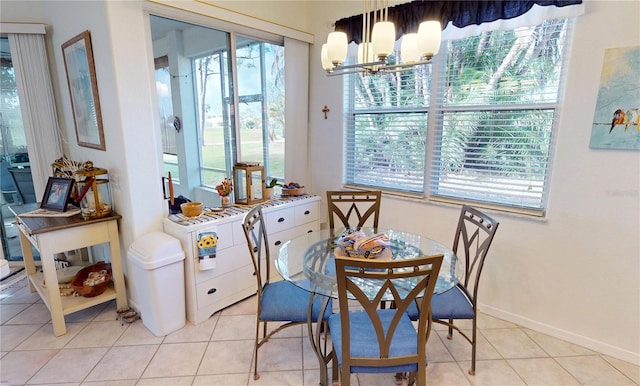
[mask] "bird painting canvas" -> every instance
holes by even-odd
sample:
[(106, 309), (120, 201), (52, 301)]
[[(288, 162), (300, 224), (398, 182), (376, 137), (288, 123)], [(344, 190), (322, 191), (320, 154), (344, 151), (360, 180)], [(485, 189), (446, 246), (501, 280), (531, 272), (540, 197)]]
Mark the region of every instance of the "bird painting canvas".
[(640, 150), (640, 127), (639, 122), (640, 100), (640, 47), (623, 47), (619, 48), (608, 48), (605, 52), (596, 107), (593, 122), (590, 143), (590, 148), (599, 149), (619, 149)]

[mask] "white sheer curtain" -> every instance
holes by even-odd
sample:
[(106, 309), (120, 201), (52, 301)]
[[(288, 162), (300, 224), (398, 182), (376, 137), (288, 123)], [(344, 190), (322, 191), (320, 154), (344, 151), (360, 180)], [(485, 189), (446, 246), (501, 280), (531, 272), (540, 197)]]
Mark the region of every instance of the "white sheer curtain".
[(59, 129), (52, 85), (47, 58), (44, 35), (38, 34), (10, 34), (8, 36), (22, 115), (36, 197), (41, 197), (51, 172), (51, 163), (62, 156), (63, 152)]
[(584, 14), (584, 4), (580, 4), (562, 7), (550, 6), (540, 6), (535, 4), (528, 12), (520, 16), (506, 20), (497, 20), (493, 22), (483, 23), (479, 25), (472, 25), (462, 28), (457, 28), (450, 22), (442, 32), (442, 40), (456, 40), (478, 35), (484, 32), (499, 30), (513, 30), (517, 28), (533, 26), (540, 24), (544, 21), (549, 19), (570, 18), (580, 16)]

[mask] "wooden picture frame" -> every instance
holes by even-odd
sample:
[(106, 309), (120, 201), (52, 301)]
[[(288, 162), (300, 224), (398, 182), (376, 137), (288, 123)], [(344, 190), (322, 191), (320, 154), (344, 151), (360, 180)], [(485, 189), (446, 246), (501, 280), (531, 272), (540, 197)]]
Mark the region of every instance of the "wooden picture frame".
[(90, 32), (86, 30), (63, 44), (62, 49), (75, 127), (77, 141), (78, 145), (105, 151), (106, 149), (95, 69), (91, 41)]
[(68, 201), (72, 192), (72, 188), (75, 180), (71, 178), (49, 177), (47, 184), (41, 203), (40, 207), (48, 210), (62, 212), (66, 211)]

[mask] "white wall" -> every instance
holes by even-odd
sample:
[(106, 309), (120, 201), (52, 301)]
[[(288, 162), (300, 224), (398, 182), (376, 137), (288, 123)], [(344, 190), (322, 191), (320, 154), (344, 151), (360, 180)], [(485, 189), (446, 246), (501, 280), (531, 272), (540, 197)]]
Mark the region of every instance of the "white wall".
[[(543, 221), (496, 212), (489, 213), (501, 221), (483, 277), (482, 311), (504, 318), (638, 364), (640, 357), (640, 151), (591, 150), (588, 145), (604, 50), (610, 47), (640, 45), (639, 2), (587, 0), (585, 16), (580, 17), (576, 28), (565, 101), (560, 124), (548, 215)], [(123, 216), (121, 231), (124, 250), (138, 235), (160, 229), (166, 203), (161, 198), (160, 146), (153, 114), (152, 61), (148, 24), (139, 1), (115, 2), (29, 2), (30, 8), (12, 1), (2, 1), (2, 21), (44, 21), (50, 24), (55, 74), (68, 144), (73, 158), (88, 158), (119, 175), (121, 188), (114, 190), (118, 210)], [(360, 1), (307, 1), (302, 9), (298, 2), (224, 2), (225, 8), (251, 14), (317, 35), (309, 60), (310, 67), (308, 141), (302, 135), (296, 146), (308, 149), (310, 191), (320, 195), (326, 190), (341, 187), (342, 155), (342, 87), (340, 77), (326, 78), (319, 64), (320, 47), (335, 20), (361, 12)], [(75, 143), (60, 49), (61, 43), (86, 29), (91, 30), (107, 139), (107, 152), (78, 147)], [(447, 243), (452, 241), (458, 208), (384, 195), (381, 222), (386, 226), (413, 230)], [(306, 160), (295, 161), (291, 173), (296, 175), (307, 168)], [(326, 121), (321, 111), (325, 104), (331, 109)]]
[[(501, 222), (484, 271), (480, 298), (482, 311), (635, 363), (640, 365), (640, 151), (591, 150), (588, 146), (605, 48), (640, 45), (640, 27), (636, 17), (640, 14), (640, 1), (589, 1), (585, 1), (585, 15), (578, 19), (570, 64), (566, 98), (563, 107), (555, 157), (548, 214), (544, 221), (496, 212), (488, 212)], [(323, 3), (309, 10), (315, 15), (313, 28), (317, 36), (311, 58), (310, 133), (310, 163), (313, 175), (312, 191), (318, 193), (341, 187), (342, 155), (342, 87), (338, 77), (326, 78), (320, 67), (319, 52), (333, 21), (358, 12), (340, 12), (343, 3)], [(452, 242), (459, 207), (410, 200), (384, 195), (380, 222), (386, 226), (416, 231), (448, 244)], [(321, 108), (326, 104), (331, 110), (327, 121), (322, 118)], [(611, 15), (617, 15), (615, 23), (611, 21)]]

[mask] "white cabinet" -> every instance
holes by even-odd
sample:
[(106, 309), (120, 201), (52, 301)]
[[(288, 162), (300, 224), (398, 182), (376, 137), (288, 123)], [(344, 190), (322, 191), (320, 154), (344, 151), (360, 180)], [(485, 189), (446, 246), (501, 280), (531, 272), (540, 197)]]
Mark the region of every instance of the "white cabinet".
[[(256, 293), (256, 282), (254, 271), (241, 224), (245, 214), (249, 211), (250, 207), (234, 207), (223, 214), (217, 215), (204, 215), (195, 220), (181, 221), (180, 217), (172, 216), (164, 220), (164, 231), (180, 240), (185, 254), (185, 286), (187, 319), (195, 325), (206, 320), (214, 313)], [(268, 236), (272, 261), (271, 272), (272, 281), (281, 279), (273, 263), (282, 244), (291, 238), (319, 229), (318, 210), (320, 198), (316, 196), (304, 196), (295, 198), (271, 200), (262, 204)], [(198, 235), (204, 232), (216, 232), (218, 239), (214, 269), (200, 270), (198, 255)]]

